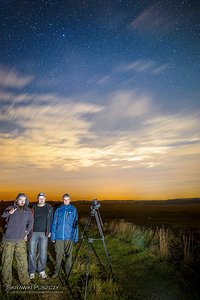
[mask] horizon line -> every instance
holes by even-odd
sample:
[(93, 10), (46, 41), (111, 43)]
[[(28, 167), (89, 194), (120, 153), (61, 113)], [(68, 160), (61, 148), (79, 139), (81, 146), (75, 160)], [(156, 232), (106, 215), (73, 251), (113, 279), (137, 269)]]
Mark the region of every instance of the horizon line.
[[(90, 199), (92, 200), (86, 199), (72, 199), (71, 202), (76, 202), (80, 201), (81, 202), (91, 202), (95, 200), (102, 201), (135, 201), (139, 202), (150, 201), (164, 201), (181, 200), (200, 200), (200, 197), (179, 197), (177, 198), (159, 199), (125, 199)], [(53, 202), (63, 202), (61, 198), (61, 200), (58, 200), (46, 199), (46, 202), (50, 201)], [(16, 199), (7, 200), (1, 199), (0, 202), (12, 202), (16, 200)], [(37, 198), (36, 200), (30, 200), (29, 198), (30, 202), (37, 202)]]

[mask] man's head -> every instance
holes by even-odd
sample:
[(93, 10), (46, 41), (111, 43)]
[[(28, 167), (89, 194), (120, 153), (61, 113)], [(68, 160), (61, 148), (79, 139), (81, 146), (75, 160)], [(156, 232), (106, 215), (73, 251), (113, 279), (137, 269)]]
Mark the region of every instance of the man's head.
[(40, 192), (37, 197), (38, 202), (38, 206), (44, 206), (45, 204), (46, 199), (46, 195), (42, 192)]
[(71, 201), (71, 198), (69, 194), (64, 194), (62, 198), (64, 203), (64, 205), (69, 205)]
[(19, 207), (24, 207), (26, 203), (27, 199), (27, 196), (25, 194), (21, 193), (19, 193), (16, 199), (16, 202)]

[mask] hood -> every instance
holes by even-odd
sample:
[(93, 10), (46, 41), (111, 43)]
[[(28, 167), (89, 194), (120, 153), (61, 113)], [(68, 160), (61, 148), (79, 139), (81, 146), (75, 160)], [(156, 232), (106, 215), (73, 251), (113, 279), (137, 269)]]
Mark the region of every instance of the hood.
[(26, 197), (25, 204), (26, 208), (27, 206), (28, 208), (30, 201), (27, 195), (23, 193), (19, 193), (17, 197), (16, 198), (15, 203), (14, 201), (14, 206), (17, 206), (17, 202), (19, 197), (24, 196), (22, 197)]

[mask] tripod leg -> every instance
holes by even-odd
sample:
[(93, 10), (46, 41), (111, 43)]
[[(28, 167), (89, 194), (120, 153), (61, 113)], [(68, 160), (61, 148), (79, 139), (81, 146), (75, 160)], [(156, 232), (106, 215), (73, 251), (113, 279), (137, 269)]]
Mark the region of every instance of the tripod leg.
[(89, 279), (89, 274), (87, 271), (86, 273), (85, 276), (86, 274), (85, 283), (85, 287), (84, 296), (84, 300), (88, 299), (87, 298), (87, 291)]
[(103, 264), (102, 264), (98, 255), (93, 245), (91, 245), (91, 247), (95, 255), (95, 256), (99, 263), (102, 269), (107, 273), (108, 273), (106, 269)]
[(87, 292), (89, 280), (90, 272), (91, 256), (91, 251), (92, 247), (91, 243), (88, 243), (89, 249), (87, 257), (87, 270), (85, 274), (85, 287), (84, 296), (84, 300), (86, 300), (87, 296)]
[(101, 237), (102, 239), (103, 244), (106, 255), (109, 265), (111, 273), (111, 275), (113, 275), (111, 262), (110, 260), (109, 253), (108, 253), (105, 241), (105, 238), (103, 233), (102, 224), (102, 220), (100, 214), (100, 212), (97, 213), (96, 211), (95, 216), (96, 220), (98, 229)]
[(91, 220), (91, 216), (90, 215), (86, 222), (84, 228), (81, 238), (81, 241), (80, 242), (75, 256), (70, 269), (67, 275), (66, 280), (67, 281), (71, 273), (73, 268), (78, 256), (80, 250), (83, 242), (84, 241), (84, 237), (90, 224)]

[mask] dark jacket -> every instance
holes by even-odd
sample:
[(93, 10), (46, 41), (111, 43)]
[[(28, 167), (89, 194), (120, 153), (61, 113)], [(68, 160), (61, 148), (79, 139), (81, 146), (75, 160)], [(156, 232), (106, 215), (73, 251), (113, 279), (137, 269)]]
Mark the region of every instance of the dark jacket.
[[(28, 206), (29, 205), (29, 201), (27, 197), (26, 198), (25, 206), (21, 209), (18, 205), (16, 200), (13, 205), (8, 206), (5, 210), (2, 216), (5, 220), (6, 221), (5, 232), (3, 236), (3, 241), (16, 242), (18, 242), (24, 240), (25, 236), (29, 234), (33, 227), (33, 218), (31, 210)], [(17, 209), (13, 214), (9, 214), (9, 211), (13, 208), (17, 208)]]
[[(45, 204), (47, 210), (46, 219), (47, 223), (46, 221), (47, 227), (46, 225), (45, 235), (48, 236), (48, 235), (51, 231), (51, 227), (53, 219), (53, 208), (50, 204), (46, 203)], [(38, 204), (34, 204), (32, 208), (33, 216), (34, 218), (35, 213), (35, 209), (37, 205)]]
[(64, 205), (64, 204), (57, 208), (54, 215), (54, 219), (52, 225), (51, 235), (51, 239), (52, 241), (59, 240), (70, 240), (74, 242), (78, 242), (78, 214), (76, 209), (73, 205), (69, 204), (70, 205)]

